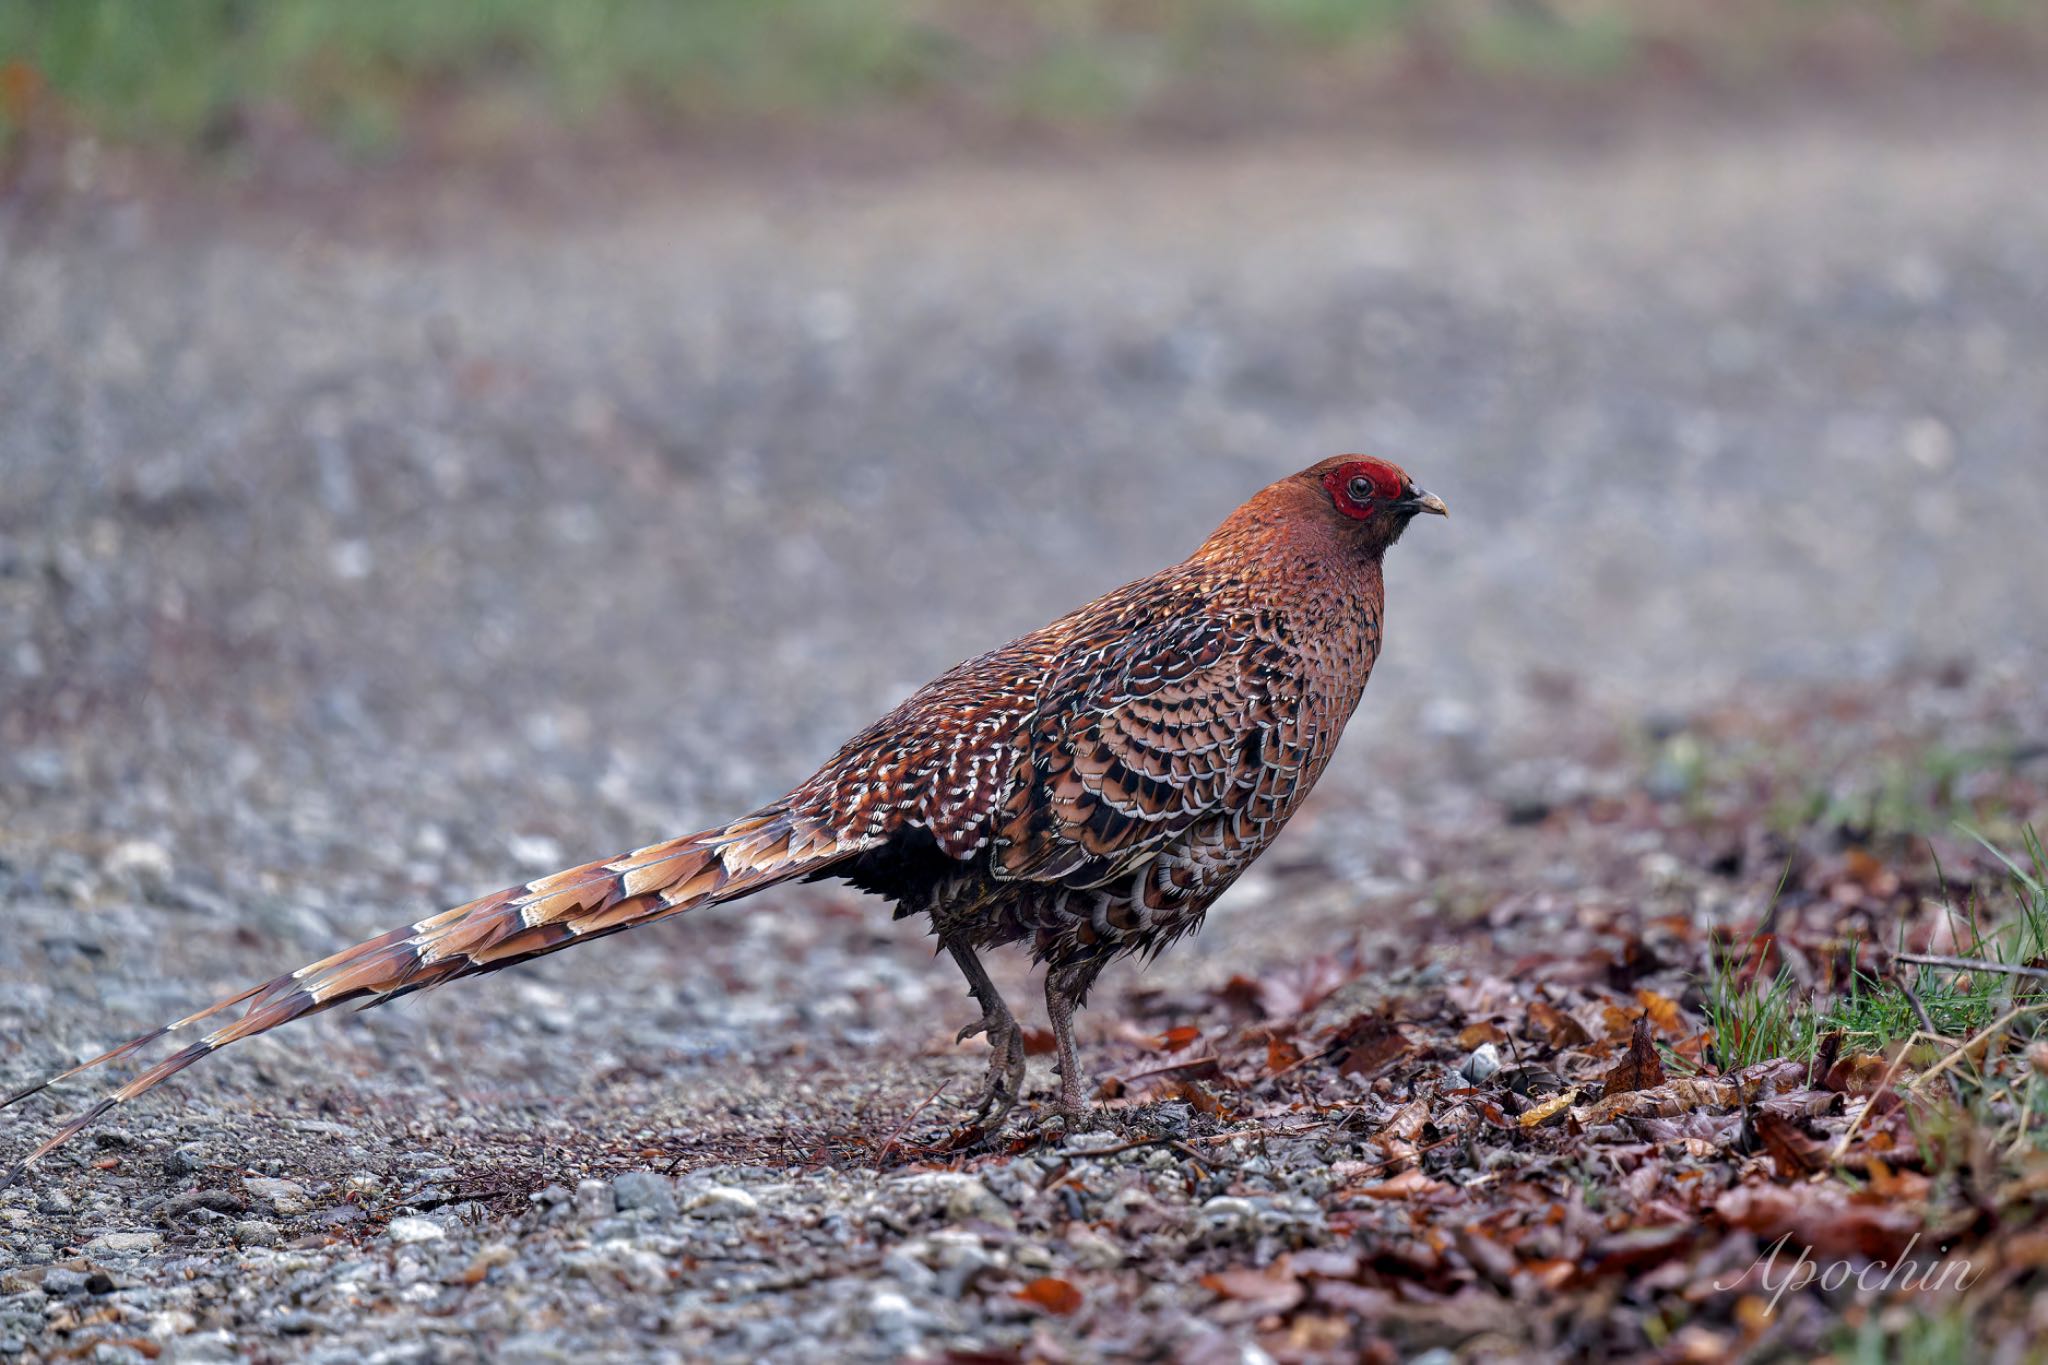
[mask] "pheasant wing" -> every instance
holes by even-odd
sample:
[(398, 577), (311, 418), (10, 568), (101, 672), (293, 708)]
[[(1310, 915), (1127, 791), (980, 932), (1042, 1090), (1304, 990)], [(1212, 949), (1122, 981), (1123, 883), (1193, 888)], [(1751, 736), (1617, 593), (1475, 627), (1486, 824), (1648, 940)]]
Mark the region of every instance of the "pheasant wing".
[(992, 866), (998, 878), (1064, 882), (1077, 888), (1101, 885), (1145, 864), (1176, 838), (1207, 821), (1233, 816), (1261, 822), (1281, 813), (1284, 795), (1312, 737), (1303, 733), (1303, 686), (1284, 646), (1257, 616), (1155, 609), (1134, 622), (1125, 611), (1080, 636), (1063, 654), (1039, 700), (1001, 813)]

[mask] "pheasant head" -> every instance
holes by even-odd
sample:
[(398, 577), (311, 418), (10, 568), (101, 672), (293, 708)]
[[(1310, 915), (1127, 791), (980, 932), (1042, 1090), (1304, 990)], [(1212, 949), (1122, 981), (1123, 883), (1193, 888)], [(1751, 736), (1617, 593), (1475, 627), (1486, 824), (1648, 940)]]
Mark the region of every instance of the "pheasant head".
[(1444, 500), (1420, 488), (1404, 470), (1386, 459), (1350, 453), (1327, 459), (1267, 487), (1237, 510), (1196, 554), (1198, 558), (1257, 556), (1280, 543), (1349, 561), (1362, 559), (1376, 562), (1418, 514), (1448, 515)]

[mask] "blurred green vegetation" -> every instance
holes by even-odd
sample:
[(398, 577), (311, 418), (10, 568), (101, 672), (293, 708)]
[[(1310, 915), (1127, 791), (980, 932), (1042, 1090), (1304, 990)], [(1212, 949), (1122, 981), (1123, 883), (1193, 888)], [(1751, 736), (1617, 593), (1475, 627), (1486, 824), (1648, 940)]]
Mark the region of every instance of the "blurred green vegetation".
[(619, 114), (674, 120), (817, 115), (921, 103), (1007, 118), (1104, 119), (1229, 97), (1231, 110), (1302, 102), (1305, 90), (1350, 89), (1397, 74), (1575, 81), (1628, 72), (1652, 58), (1720, 75), (1756, 71), (1819, 46), (1906, 59), (2045, 26), (2033, 0), (1478, 0), (574, 0), (0, 0), (0, 132), (55, 105), (68, 123), (128, 142), (197, 149), (226, 145), (250, 117), (285, 117), (346, 147), (369, 152), (397, 145), (431, 113), (467, 127), (475, 137)]

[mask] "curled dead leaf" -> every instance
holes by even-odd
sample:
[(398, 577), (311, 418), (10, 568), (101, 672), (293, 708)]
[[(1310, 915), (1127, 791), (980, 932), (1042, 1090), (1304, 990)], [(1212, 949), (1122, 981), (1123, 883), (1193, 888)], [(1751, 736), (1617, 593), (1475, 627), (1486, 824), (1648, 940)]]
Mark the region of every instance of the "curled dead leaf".
[(1843, 1055), (1826, 1071), (1821, 1084), (1826, 1090), (1854, 1094), (1868, 1094), (1879, 1089), (1889, 1065), (1882, 1054), (1859, 1052)]
[(1752, 1129), (1758, 1142), (1775, 1164), (1779, 1178), (1785, 1180), (1799, 1179), (1824, 1169), (1826, 1162), (1822, 1144), (1808, 1135), (1789, 1119), (1771, 1110), (1759, 1110), (1752, 1119)]
[(1374, 1140), (1383, 1143), (1389, 1139), (1412, 1143), (1418, 1139), (1429, 1119), (1429, 1107), (1425, 1100), (1419, 1098), (1398, 1109), (1373, 1135)]
[(1624, 1118), (1670, 1118), (1708, 1107), (1737, 1108), (1751, 1100), (1761, 1089), (1762, 1079), (1750, 1073), (1734, 1077), (1684, 1077), (1650, 1089), (1601, 1096), (1596, 1102), (1574, 1111), (1574, 1118), (1584, 1127), (1598, 1126)]
[(1523, 1128), (1534, 1128), (1550, 1121), (1565, 1113), (1579, 1098), (1581, 1091), (1578, 1087), (1573, 1087), (1533, 1107), (1519, 1116), (1519, 1125)]
[(1584, 1046), (1592, 1041), (1591, 1036), (1579, 1022), (1544, 999), (1538, 998), (1530, 1002), (1527, 1012), (1527, 1026), (1529, 1031), (1539, 1036), (1552, 1047), (1560, 1049)]

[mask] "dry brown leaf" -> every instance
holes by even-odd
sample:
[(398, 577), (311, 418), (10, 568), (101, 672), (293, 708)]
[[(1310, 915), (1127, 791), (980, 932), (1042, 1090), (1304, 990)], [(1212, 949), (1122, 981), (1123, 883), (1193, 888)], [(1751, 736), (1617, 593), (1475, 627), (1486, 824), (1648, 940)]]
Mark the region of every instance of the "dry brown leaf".
[(1418, 1098), (1396, 1111), (1373, 1135), (1375, 1141), (1384, 1142), (1390, 1139), (1411, 1143), (1418, 1139), (1429, 1120), (1430, 1112), (1425, 1100)]
[(1666, 1077), (1651, 1036), (1650, 1017), (1647, 1010), (1634, 1022), (1628, 1051), (1603, 1077), (1602, 1097), (1606, 1098), (1627, 1092), (1653, 1089), (1664, 1084)]
[(1577, 1020), (1542, 998), (1530, 1001), (1527, 1012), (1527, 1027), (1554, 1048), (1560, 1049), (1584, 1046), (1592, 1041), (1591, 1036)]
[(1284, 1259), (1265, 1269), (1235, 1268), (1201, 1276), (1200, 1284), (1222, 1297), (1242, 1302), (1261, 1316), (1272, 1313), (1282, 1313), (1298, 1305), (1305, 1296), (1305, 1288)]
[(1707, 1107), (1735, 1108), (1744, 1104), (1758, 1092), (1762, 1082), (1756, 1077), (1689, 1077), (1670, 1081), (1660, 1087), (1602, 1097), (1592, 1104), (1574, 1111), (1574, 1118), (1584, 1126), (1606, 1124), (1621, 1118), (1671, 1118)]
[(1332, 956), (1322, 955), (1268, 973), (1256, 979), (1241, 975), (1235, 976), (1219, 992), (1227, 1002), (1247, 1008), (1268, 1019), (1283, 1020), (1295, 1018), (1309, 1011), (1357, 974), (1354, 969), (1347, 968)]
[(1668, 1035), (1677, 1036), (1686, 1031), (1679, 1007), (1676, 1001), (1645, 988), (1639, 988), (1634, 994), (1657, 1029)]
[(1714, 1202), (1713, 1211), (1726, 1225), (1750, 1231), (1766, 1243), (1788, 1233), (1810, 1250), (1814, 1258), (1856, 1256), (1888, 1260), (1926, 1229), (1921, 1209), (1877, 1201), (1860, 1203), (1831, 1182), (1779, 1185), (1756, 1183), (1741, 1185), (1722, 1193)]
[(1601, 1007), (1603, 1038), (1617, 1040), (1631, 1035), (1636, 1020), (1640, 1017), (1638, 1012), (1633, 1012), (1611, 1002), (1604, 1002)]
[(1866, 1163), (1866, 1174), (1872, 1195), (1887, 1202), (1904, 1203), (1921, 1201), (1927, 1197), (1933, 1182), (1924, 1174), (1913, 1171), (1895, 1171), (1879, 1157), (1871, 1156)]
[(1085, 1299), (1081, 1291), (1070, 1282), (1055, 1277), (1045, 1276), (1033, 1280), (1016, 1293), (1016, 1297), (1057, 1315), (1071, 1315), (1083, 1306)]
[(1466, 1026), (1457, 1036), (1458, 1047), (1468, 1052), (1488, 1043), (1503, 1047), (1510, 1042), (1508, 1035), (1494, 1023), (1486, 1020)]
[(1879, 1088), (1889, 1067), (1887, 1059), (1880, 1054), (1858, 1052), (1842, 1056), (1827, 1070), (1821, 1085), (1829, 1091), (1854, 1094), (1870, 1094)]
[(1412, 1168), (1386, 1180), (1347, 1188), (1344, 1193), (1353, 1196), (1378, 1200), (1394, 1200), (1414, 1198), (1446, 1191), (1452, 1187), (1428, 1177), (1418, 1168)]
[(1827, 1163), (1821, 1144), (1801, 1130), (1789, 1119), (1769, 1110), (1760, 1110), (1751, 1124), (1756, 1137), (1775, 1164), (1779, 1178), (1785, 1180), (1801, 1179), (1824, 1168)]
[(1210, 1117), (1230, 1117), (1231, 1111), (1217, 1095), (1195, 1080), (1178, 1080), (1167, 1086), (1165, 1093), (1168, 1097), (1185, 1101), (1197, 1113)]
[(1267, 1043), (1267, 1054), (1266, 1067), (1268, 1074), (1275, 1075), (1292, 1069), (1300, 1064), (1303, 1056), (1298, 1046), (1290, 1040), (1270, 1036)]
[(1411, 1045), (1399, 1027), (1387, 1016), (1375, 1012), (1358, 1016), (1345, 1025), (1332, 1044), (1332, 1052), (1338, 1059), (1338, 1070), (1345, 1075), (1372, 1075), (1408, 1052)]

